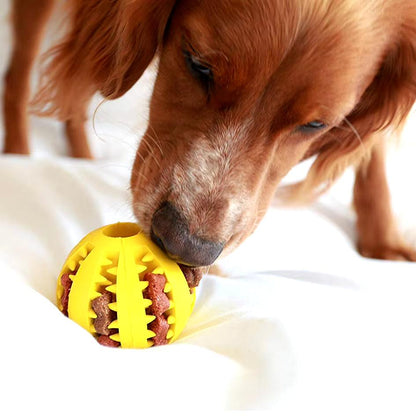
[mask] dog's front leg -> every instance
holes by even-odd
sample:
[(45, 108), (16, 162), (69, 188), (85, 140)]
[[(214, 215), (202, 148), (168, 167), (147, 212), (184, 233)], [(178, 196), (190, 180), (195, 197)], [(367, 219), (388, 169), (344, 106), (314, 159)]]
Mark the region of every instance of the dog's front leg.
[(416, 249), (409, 246), (402, 239), (398, 231), (395, 223), (390, 201), (390, 194), (387, 181), (385, 167), (385, 154), (384, 145), (381, 140), (373, 149), (369, 161), (360, 165), (357, 170), (354, 191), (354, 204), (357, 214), (358, 249), (361, 254), (366, 257), (381, 259), (416, 261)]
[(14, 0), (12, 12), (13, 20), (13, 48), (10, 63), (5, 78), (3, 102), (5, 133), (4, 153), (29, 154), (28, 136), (28, 122), (27, 107), (30, 95), (30, 75), (41, 41), (47, 21), (51, 14), (55, 0)]

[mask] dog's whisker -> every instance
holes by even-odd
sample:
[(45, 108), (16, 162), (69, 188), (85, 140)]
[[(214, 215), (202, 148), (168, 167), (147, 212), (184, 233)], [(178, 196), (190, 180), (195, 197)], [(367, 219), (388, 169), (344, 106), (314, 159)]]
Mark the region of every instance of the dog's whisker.
[(153, 135), (147, 132), (145, 135), (147, 137), (152, 140), (152, 141), (160, 152), (161, 156), (161, 158), (164, 158), (164, 154), (161, 146), (159, 142), (160, 140), (157, 134), (157, 133), (152, 126), (148, 126), (152, 129), (153, 133)]
[[(102, 141), (106, 142), (109, 138), (121, 142), (128, 147), (135, 153), (138, 147), (134, 145), (120, 137), (116, 135), (113, 135), (106, 133), (105, 137), (101, 136), (98, 132), (97, 125), (97, 121), (98, 113), (101, 108), (104, 104), (108, 102), (108, 100), (104, 98), (96, 107), (94, 110), (92, 118), (92, 126), (95, 136)], [(126, 124), (121, 123), (125, 129), (126, 128), (128, 132), (134, 136), (138, 134), (130, 127)]]
[(107, 100), (105, 98), (101, 100), (101, 101), (96, 107), (94, 110), (92, 118), (92, 125), (94, 133), (100, 140), (105, 141), (98, 133), (96, 127), (96, 118), (98, 111), (101, 107)]
[[(139, 170), (133, 169), (132, 172), (132, 176), (134, 179), (139, 177), (144, 179), (147, 183), (148, 179), (149, 178), (145, 175)], [(138, 151), (137, 156), (138, 157), (139, 157), (143, 164), (145, 163), (145, 159)]]
[(361, 147), (364, 148), (363, 140), (362, 140), (361, 136), (353, 124), (349, 121), (347, 117), (343, 117), (343, 121), (347, 124), (349, 128), (353, 133), (355, 137), (356, 137), (359, 142)]
[(134, 172), (133, 171), (132, 176), (134, 179), (139, 178), (139, 177), (145, 179), (143, 180), (148, 181), (148, 178), (141, 172)]
[(154, 137), (149, 134), (148, 133), (148, 137), (150, 137), (159, 150), (161, 154), (161, 157), (164, 158), (164, 154), (162, 149), (158, 141), (159, 140), (160, 142), (160, 140), (158, 136), (156, 131), (150, 123), (148, 126), (148, 128), (152, 129), (152, 131), (155, 137)]
[(147, 133), (143, 136), (142, 141), (147, 148), (149, 153), (149, 156), (151, 156), (159, 168), (160, 169), (161, 169), (161, 165), (160, 162), (156, 156), (154, 152), (154, 148), (151, 145), (147, 140), (148, 139), (151, 137)]

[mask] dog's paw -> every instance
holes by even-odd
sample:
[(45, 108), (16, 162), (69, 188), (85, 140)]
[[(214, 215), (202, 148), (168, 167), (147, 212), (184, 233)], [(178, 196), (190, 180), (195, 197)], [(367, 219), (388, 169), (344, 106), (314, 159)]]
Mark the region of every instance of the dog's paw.
[(385, 243), (371, 245), (369, 244), (359, 244), (358, 250), (362, 256), (369, 258), (387, 260), (403, 261), (407, 261), (416, 262), (416, 249), (410, 246), (403, 243), (397, 243), (393, 244)]
[(16, 144), (15, 141), (5, 140), (5, 144), (2, 153), (5, 154), (27, 155), (29, 155), (30, 151), (27, 145), (23, 144)]

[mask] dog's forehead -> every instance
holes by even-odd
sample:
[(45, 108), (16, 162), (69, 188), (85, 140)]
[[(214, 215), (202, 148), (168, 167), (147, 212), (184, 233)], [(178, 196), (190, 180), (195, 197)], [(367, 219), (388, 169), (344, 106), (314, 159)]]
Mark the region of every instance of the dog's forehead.
[[(283, 65), (302, 65), (303, 73), (312, 64), (319, 64), (322, 75), (326, 65), (341, 66), (346, 69), (349, 64), (360, 65), (360, 56), (364, 58), (366, 54), (363, 47), (359, 51), (359, 45), (363, 45), (363, 37), (369, 51), (373, 48), (380, 37), (375, 31), (372, 22), (357, 17), (357, 13), (364, 15), (367, 6), (359, 4), (358, 0), (264, 0), (260, 1), (244, 0), (182, 0), (179, 5), (181, 28), (188, 34), (195, 48), (204, 56), (215, 61), (215, 66), (227, 73), (227, 84), (232, 83), (232, 72), (237, 73), (241, 83), (263, 77), (268, 77)], [(358, 24), (353, 17), (357, 18)]]
[(191, 36), (194, 42), (205, 55), (216, 52), (220, 52), (228, 63), (234, 60), (245, 60), (252, 65), (262, 63), (257, 58), (262, 55), (272, 59), (277, 59), (279, 52), (278, 44), (279, 40), (283, 43), (281, 33), (287, 32), (287, 28), (279, 30), (279, 15), (276, 11), (276, 7), (271, 7), (277, 0), (264, 0), (260, 2), (239, 0), (201, 0), (196, 2), (188, 0), (182, 0), (180, 11), (182, 28)]
[(214, 70), (218, 102), (226, 106), (232, 102), (241, 102), (241, 96), (248, 96), (261, 90), (270, 76), (272, 68), (276, 67), (279, 61), (285, 52), (279, 43), (288, 47), (288, 41), (282, 39), (282, 32), (289, 38), (293, 36), (286, 33), (287, 29), (280, 29), (278, 14), (276, 8), (272, 6), (275, 0), (264, 0), (260, 2), (237, 0), (203, 0), (197, 1), (181, 0), (176, 11), (173, 21), (175, 35), (186, 39), (198, 56), (211, 66)]
[[(248, 97), (251, 103), (256, 95), (261, 97), (279, 112), (287, 103), (279, 103), (279, 96), (291, 101), (291, 106), (298, 107), (293, 112), (295, 119), (312, 116), (308, 108), (328, 107), (333, 114), (346, 113), (354, 104), (366, 83), (374, 74), (376, 68), (370, 67), (377, 64), (378, 43), (381, 38), (372, 21), (366, 21), (366, 9), (370, 5), (360, 5), (359, 0), (202, 0), (198, 1), (182, 0), (180, 9), (180, 26), (198, 52), (212, 62), (218, 87), (217, 100), (222, 104), (243, 103), (242, 97)], [(342, 108), (337, 108), (337, 103), (342, 103)]]
[[(262, 63), (253, 58), (260, 56), (279, 62), (284, 58), (299, 41), (307, 44), (312, 41), (317, 44), (331, 48), (331, 40), (342, 43), (348, 40), (354, 42), (360, 39), (364, 32), (368, 32), (372, 22), (362, 18), (368, 6), (359, 4), (359, 0), (263, 0), (259, 1), (247, 0), (181, 0), (176, 10), (182, 25), (193, 37), (203, 50), (212, 51), (219, 50), (230, 59), (235, 55), (242, 54), (239, 58), (253, 59), (250, 64)], [(347, 38), (341, 38), (337, 35), (344, 32), (349, 34)]]

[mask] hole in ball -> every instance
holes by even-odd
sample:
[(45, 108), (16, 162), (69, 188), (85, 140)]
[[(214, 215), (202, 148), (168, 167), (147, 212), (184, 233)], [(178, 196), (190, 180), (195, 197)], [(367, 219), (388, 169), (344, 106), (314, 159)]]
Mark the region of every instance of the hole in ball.
[(109, 225), (103, 229), (103, 235), (114, 238), (122, 238), (131, 237), (140, 233), (141, 231), (140, 227), (136, 224), (132, 223), (116, 223), (118, 224)]

